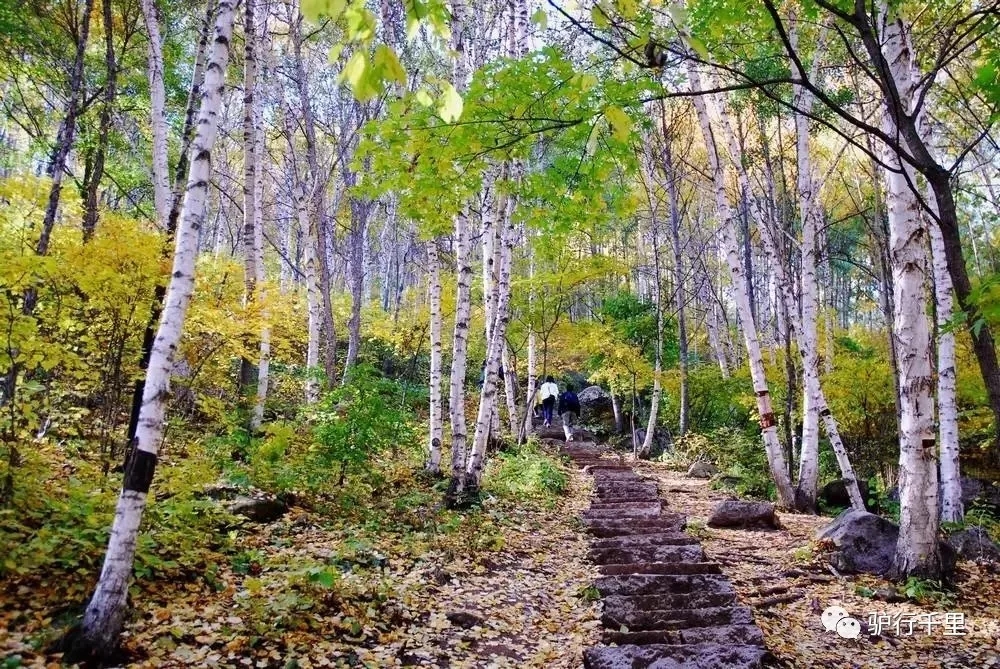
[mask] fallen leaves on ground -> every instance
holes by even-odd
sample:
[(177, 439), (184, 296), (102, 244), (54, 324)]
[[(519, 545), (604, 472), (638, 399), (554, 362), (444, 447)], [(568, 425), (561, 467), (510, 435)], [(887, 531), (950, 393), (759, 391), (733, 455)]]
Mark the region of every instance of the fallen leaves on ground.
[[(661, 495), (671, 510), (687, 514), (689, 529), (698, 536), (709, 558), (718, 562), (733, 582), (741, 601), (751, 608), (778, 666), (793, 668), (824, 667), (852, 669), (1000, 667), (1000, 576), (968, 562), (959, 563), (953, 600), (924, 603), (909, 601), (890, 603), (874, 599), (869, 595), (894, 584), (868, 575), (842, 575), (831, 569), (823, 554), (823, 547), (812, 543), (816, 531), (833, 520), (829, 517), (784, 513), (779, 514), (784, 530), (756, 531), (707, 528), (705, 524), (713, 506), (728, 494), (711, 488), (711, 482), (689, 478), (658, 463), (640, 463), (635, 470), (660, 482)], [(946, 635), (940, 624), (929, 634), (921, 628), (908, 635), (884, 629), (877, 635), (867, 635), (869, 614), (912, 616), (934, 613), (940, 622), (948, 612), (963, 612), (966, 634), (961, 636)], [(840, 605), (861, 622), (862, 634), (858, 639), (846, 639), (824, 629), (819, 615), (830, 605)]]
[[(599, 641), (598, 605), (585, 595), (597, 572), (586, 560), (587, 541), (576, 519), (589, 502), (589, 480), (574, 469), (569, 472), (569, 488), (554, 508), (524, 505), (506, 509), (489, 499), (480, 511), (466, 515), (439, 511), (434, 521), (407, 518), (411, 524), (369, 521), (365, 524), (332, 521), (329, 517), (297, 508), (275, 523), (245, 527), (239, 534), (237, 555), (221, 556), (216, 572), (177, 582), (145, 582), (133, 587), (133, 608), (123, 636), (123, 647), (135, 667), (376, 667), (411, 666), (482, 667), (579, 667), (583, 649)], [(39, 650), (60, 609), (58, 591), (22, 587), (0, 591), (0, 629), (11, 632), (0, 644), (0, 654), (19, 655), (24, 666), (46, 666), (60, 657)], [(81, 601), (70, 607), (78, 614)]]

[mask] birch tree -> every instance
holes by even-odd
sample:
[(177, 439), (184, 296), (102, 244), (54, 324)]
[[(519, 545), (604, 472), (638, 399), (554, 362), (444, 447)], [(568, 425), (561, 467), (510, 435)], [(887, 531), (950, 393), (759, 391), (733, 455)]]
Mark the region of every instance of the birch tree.
[(727, 198), (724, 169), (720, 159), (712, 128), (708, 107), (710, 96), (700, 94), (702, 90), (700, 75), (693, 65), (688, 65), (688, 74), (695, 107), (707, 151), (717, 214), (720, 224), (719, 237), (732, 280), (737, 311), (747, 351), (764, 445), (772, 478), (776, 485), (780, 504), (788, 509), (795, 506), (795, 496), (788, 474), (785, 459), (777, 434), (777, 425), (767, 384), (764, 365), (747, 289), (748, 278), (744, 272), (736, 241), (734, 216)]
[[(938, 544), (938, 467), (933, 425), (934, 415), (932, 394), (933, 379), (929, 320), (927, 316), (928, 292), (927, 231), (913, 186), (916, 174), (911, 166), (889, 150), (886, 154), (887, 197), (895, 308), (893, 331), (900, 373), (900, 533), (893, 568), (897, 575), (935, 577), (940, 576), (941, 562)], [(883, 38), (882, 52), (899, 96), (899, 111), (911, 114), (918, 81), (910, 39), (902, 20), (883, 4), (879, 7)], [(884, 120), (885, 134), (893, 137), (900, 131), (894, 122), (895, 115), (887, 108)]]
[(229, 0), (219, 0), (214, 39), (208, 61), (196, 133), (192, 147), (193, 158), (178, 231), (173, 266), (164, 305), (163, 314), (153, 347), (136, 437), (137, 443), (126, 468), (123, 486), (116, 509), (104, 565), (93, 595), (86, 609), (75, 648), (80, 656), (107, 657), (115, 648), (123, 622), (139, 529), (157, 459), (157, 453), (163, 434), (166, 403), (174, 360), (194, 286), (194, 275), (199, 231), (205, 219), (205, 206), (211, 169), (210, 156), (216, 139), (234, 18), (234, 3)]

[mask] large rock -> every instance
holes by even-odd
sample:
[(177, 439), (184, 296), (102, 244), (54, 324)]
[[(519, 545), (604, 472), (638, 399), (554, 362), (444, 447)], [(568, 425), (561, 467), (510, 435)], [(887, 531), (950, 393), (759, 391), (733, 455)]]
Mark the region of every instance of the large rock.
[(711, 527), (753, 529), (779, 529), (781, 526), (775, 513), (774, 503), (766, 502), (755, 502), (739, 500), (725, 500), (716, 505), (707, 523)]
[(610, 394), (596, 385), (585, 388), (578, 393), (578, 397), (581, 407), (581, 418), (583, 422), (589, 423), (613, 420), (614, 413)]
[[(851, 502), (847, 487), (846, 479), (835, 479), (822, 487), (819, 494), (819, 499), (828, 507), (834, 507), (845, 508), (851, 506)], [(867, 507), (868, 507), (869, 489), (867, 482), (859, 479), (858, 483), (859, 489)], [(878, 509), (867, 508), (872, 512)]]
[(986, 531), (978, 527), (964, 529), (949, 535), (948, 542), (961, 558), (984, 564), (1000, 564), (1000, 549), (991, 539)]
[(240, 515), (257, 522), (266, 523), (276, 520), (285, 514), (288, 509), (285, 503), (271, 496), (252, 497), (248, 496), (239, 496), (228, 505), (228, 511), (235, 515)]
[(847, 510), (842, 513), (829, 525), (819, 531), (815, 537), (819, 540), (831, 540), (836, 550), (831, 559), (833, 566), (842, 572), (884, 575), (891, 568), (900, 529), (893, 523), (879, 516), (865, 511)]
[(971, 505), (973, 501), (979, 500), (993, 506), (1000, 506), (1000, 487), (987, 480), (972, 478), (963, 476), (960, 480), (961, 490), (962, 490), (961, 499), (963, 506), (967, 507)]
[(705, 479), (709, 479), (716, 475), (719, 471), (717, 466), (712, 463), (703, 461), (695, 461), (690, 467), (687, 472), (687, 476), (694, 478)]

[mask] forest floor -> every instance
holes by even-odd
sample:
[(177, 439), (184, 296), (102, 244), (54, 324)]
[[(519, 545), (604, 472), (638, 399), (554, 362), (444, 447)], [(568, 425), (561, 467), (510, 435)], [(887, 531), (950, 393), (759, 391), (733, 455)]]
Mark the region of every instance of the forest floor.
[[(592, 477), (566, 464), (567, 488), (554, 504), (511, 503), (494, 499), (466, 515), (439, 510), (435, 488), (415, 481), (388, 482), (368, 499), (384, 508), (379, 514), (342, 519), (298, 506), (277, 522), (241, 528), (234, 546), (210, 560), (211, 569), (190, 569), (175, 578), (143, 579), (133, 586), (131, 615), (124, 634), (124, 664), (137, 667), (221, 666), (302, 668), (326, 666), (549, 667), (580, 667), (583, 650), (600, 642), (600, 606), (592, 585), (598, 569), (587, 562), (588, 539), (578, 516), (591, 503)], [(656, 479), (669, 511), (688, 514), (688, 532), (697, 537), (711, 560), (718, 561), (762, 630), (779, 667), (1000, 667), (1000, 575), (961, 562), (953, 592), (922, 591), (919, 601), (888, 603), (871, 597), (888, 583), (869, 576), (843, 576), (832, 571), (812, 536), (830, 517), (780, 514), (783, 530), (765, 532), (706, 528), (712, 505), (727, 494), (659, 463), (636, 463), (636, 473)], [(78, 613), (92, 584), (93, 568), (74, 577), (13, 580), (0, 584), (0, 668), (59, 666), (60, 656), (42, 650), (55, 627)], [(842, 605), (865, 626), (870, 615), (901, 616), (964, 614), (965, 635), (952, 637), (940, 624), (930, 633), (917, 626), (911, 635), (901, 628), (849, 641), (823, 629), (819, 613), (832, 604)]]
[[(198, 565), (169, 576), (140, 579), (133, 585), (119, 664), (135, 667), (278, 667), (283, 668), (424, 666), (447, 667), (579, 667), (583, 649), (598, 642), (599, 606), (591, 585), (598, 571), (586, 561), (587, 539), (577, 516), (589, 503), (591, 480), (579, 470), (565, 466), (566, 488), (553, 504), (526, 498), (513, 503), (488, 495), (481, 508), (461, 514), (440, 509), (439, 485), (412, 477), (387, 484), (369, 495), (365, 513), (338, 517), (297, 506), (276, 522), (242, 525), (230, 546)], [(61, 655), (44, 650), (60, 628), (80, 614), (96, 574), (91, 568), (67, 579), (51, 573), (0, 582), (0, 668), (60, 666)]]
[[(720, 563), (725, 574), (732, 580), (740, 600), (750, 608), (779, 667), (894, 668), (1000, 667), (1000, 576), (970, 562), (959, 563), (953, 591), (923, 591), (920, 602), (910, 600), (890, 603), (872, 598), (872, 594), (893, 584), (870, 576), (841, 575), (831, 568), (824, 555), (824, 547), (812, 541), (817, 530), (832, 521), (830, 517), (779, 513), (782, 530), (760, 531), (709, 528), (705, 525), (715, 503), (727, 497), (726, 492), (713, 489), (709, 481), (690, 478), (659, 463), (638, 463), (636, 472), (657, 480), (669, 510), (688, 514), (688, 531), (698, 537), (709, 559)], [(863, 625), (859, 639), (846, 639), (824, 629), (819, 615), (830, 605), (842, 606)], [(885, 616), (901, 627), (881, 630), (878, 635), (867, 635), (869, 616)], [(947, 613), (963, 613), (964, 635), (947, 634), (943, 624)], [(929, 619), (937, 623), (929, 633), (926, 625), (915, 624), (911, 634), (909, 622)]]

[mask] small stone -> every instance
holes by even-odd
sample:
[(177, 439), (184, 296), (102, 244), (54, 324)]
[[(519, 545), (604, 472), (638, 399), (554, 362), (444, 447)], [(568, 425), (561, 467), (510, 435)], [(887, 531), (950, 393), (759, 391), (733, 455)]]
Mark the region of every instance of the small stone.
[(445, 613), (446, 618), (454, 625), (468, 629), (477, 625), (481, 625), (485, 620), (481, 617), (472, 613), (464, 611), (454, 611)]
[(719, 471), (717, 466), (710, 462), (698, 461), (691, 465), (687, 472), (687, 476), (694, 478), (704, 479), (708, 479), (716, 475)]

